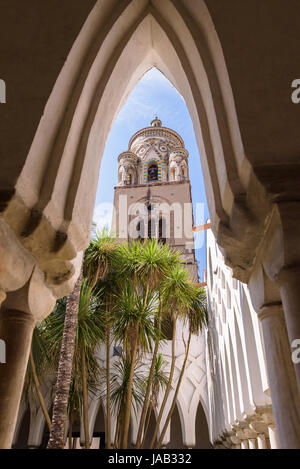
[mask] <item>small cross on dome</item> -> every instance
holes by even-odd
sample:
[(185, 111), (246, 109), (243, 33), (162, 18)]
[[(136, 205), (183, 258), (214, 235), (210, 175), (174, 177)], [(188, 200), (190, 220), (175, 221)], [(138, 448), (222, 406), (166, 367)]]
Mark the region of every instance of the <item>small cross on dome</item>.
[(155, 117), (151, 122), (151, 126), (156, 127), (161, 127), (162, 125), (162, 123), (160, 119), (156, 116)]

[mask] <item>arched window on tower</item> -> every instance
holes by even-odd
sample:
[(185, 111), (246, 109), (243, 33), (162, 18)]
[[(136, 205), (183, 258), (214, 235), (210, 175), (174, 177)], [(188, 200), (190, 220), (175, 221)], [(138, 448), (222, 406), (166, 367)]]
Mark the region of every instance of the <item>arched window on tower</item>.
[(182, 171), (182, 175), (185, 180), (187, 177), (187, 167), (185, 163), (183, 163), (181, 167)]
[(153, 218), (149, 218), (148, 223), (148, 238), (150, 239), (155, 238), (157, 237), (156, 232), (156, 220)]
[(159, 221), (159, 234), (158, 241), (164, 244), (166, 243), (166, 220), (162, 218)]
[(175, 169), (176, 168), (172, 167), (170, 169), (170, 181), (175, 181)]
[(148, 169), (148, 182), (157, 181), (158, 179), (158, 166), (155, 164), (151, 164)]
[(144, 224), (144, 220), (142, 220), (138, 222), (136, 229), (139, 234), (137, 239), (142, 242), (144, 242), (145, 236)]

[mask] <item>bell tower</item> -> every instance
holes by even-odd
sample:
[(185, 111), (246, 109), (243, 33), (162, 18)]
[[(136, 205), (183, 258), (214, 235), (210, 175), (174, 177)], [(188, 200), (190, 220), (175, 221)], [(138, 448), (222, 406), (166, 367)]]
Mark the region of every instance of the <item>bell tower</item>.
[(156, 238), (163, 242), (169, 243), (172, 247), (181, 251), (183, 260), (190, 272), (192, 278), (196, 283), (198, 279), (198, 271), (194, 253), (192, 200), (188, 166), (188, 152), (180, 135), (173, 130), (163, 126), (159, 118), (155, 117), (149, 126), (136, 132), (129, 141), (128, 149), (118, 156), (118, 184), (115, 188), (114, 201), (115, 213), (113, 229), (121, 239), (144, 239), (148, 237)]

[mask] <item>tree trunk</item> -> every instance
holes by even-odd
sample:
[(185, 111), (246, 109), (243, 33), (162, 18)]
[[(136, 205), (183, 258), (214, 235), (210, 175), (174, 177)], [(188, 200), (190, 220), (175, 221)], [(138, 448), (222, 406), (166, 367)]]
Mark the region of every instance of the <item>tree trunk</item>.
[(53, 408), (52, 425), (52, 429), (47, 448), (50, 449), (63, 449), (64, 445), (64, 432), (67, 416), (67, 412), (69, 395), (75, 345), (75, 340), (78, 315), (78, 310), (82, 278), (82, 270), (75, 284), (73, 292), (68, 296), (66, 310), (61, 350), (57, 376), (57, 378)]
[(68, 445), (69, 449), (72, 449), (72, 425), (73, 427), (72, 422), (72, 418), (70, 415), (69, 424), (68, 441)]
[(46, 421), (50, 432), (51, 432), (51, 420), (48, 413), (42, 393), (40, 389), (40, 386), (37, 374), (34, 360), (32, 352), (32, 348), (30, 351), (30, 363), (34, 382), (37, 395), (44, 415)]
[(122, 430), (122, 411), (121, 408), (118, 414), (117, 422), (116, 426), (114, 442), (114, 449), (118, 449), (120, 445)]
[(175, 347), (176, 325), (176, 317), (173, 321), (172, 342), (172, 359), (170, 372), (168, 381), (165, 393), (161, 407), (159, 413), (156, 423), (154, 431), (150, 445), (150, 449), (154, 449), (153, 448), (158, 431), (161, 420), (165, 407), (171, 388), (175, 367), (176, 358), (175, 355)]
[(81, 349), (82, 373), (82, 380), (83, 402), (83, 420), (84, 424), (85, 444), (85, 448), (88, 449), (90, 448), (89, 424), (88, 413), (88, 388), (87, 383), (86, 362), (84, 344), (82, 340)]
[(137, 352), (137, 341), (138, 343), (137, 337), (138, 325), (137, 323), (135, 330), (135, 334), (133, 347), (131, 357), (131, 362), (130, 373), (128, 383), (127, 395), (125, 412), (124, 423), (124, 429), (122, 445), (122, 449), (127, 449), (127, 446), (129, 429), (131, 413), (132, 393), (133, 382), (135, 365)]
[(143, 440), (140, 446), (142, 448), (143, 448), (145, 443), (148, 430), (150, 422), (151, 414), (153, 408), (153, 404), (152, 401), (151, 401), (147, 411), (146, 422), (144, 431)]
[(156, 447), (156, 449), (159, 449), (161, 445), (166, 432), (167, 428), (172, 416), (176, 403), (177, 398), (184, 373), (188, 356), (191, 338), (191, 331), (190, 329), (189, 333), (187, 345), (186, 349), (185, 358), (183, 364), (177, 384), (176, 388), (171, 407), (167, 416), (163, 429)]
[[(152, 361), (149, 374), (146, 391), (142, 410), (141, 415), (137, 438), (136, 447), (138, 450), (141, 446), (141, 440), (145, 421), (146, 417), (147, 410), (149, 406), (149, 399), (151, 391), (152, 384), (152, 380), (155, 368), (156, 360), (159, 347), (160, 337), (158, 337), (155, 344), (155, 348), (153, 354)], [(160, 333), (161, 323), (161, 313), (158, 319), (158, 327)]]
[(111, 412), (110, 379), (110, 338), (111, 326), (107, 326), (106, 337), (106, 378), (107, 400), (107, 424), (106, 429), (107, 433), (106, 440), (106, 447), (107, 449), (111, 449)]

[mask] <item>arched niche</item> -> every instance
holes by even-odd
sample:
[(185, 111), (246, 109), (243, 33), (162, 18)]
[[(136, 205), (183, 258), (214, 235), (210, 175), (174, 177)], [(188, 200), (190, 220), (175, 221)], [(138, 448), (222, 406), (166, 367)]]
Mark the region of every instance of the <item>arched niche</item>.
[(179, 449), (184, 448), (183, 438), (182, 425), (182, 419), (180, 418), (180, 414), (178, 408), (178, 403), (177, 403), (174, 410), (171, 418), (170, 431), (170, 441), (167, 447), (171, 449)]
[(211, 445), (209, 439), (209, 433), (207, 421), (206, 416), (201, 402), (200, 400), (197, 408), (195, 424), (195, 436), (196, 438), (195, 449), (207, 449), (211, 448)]

